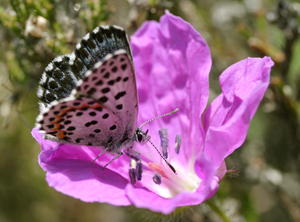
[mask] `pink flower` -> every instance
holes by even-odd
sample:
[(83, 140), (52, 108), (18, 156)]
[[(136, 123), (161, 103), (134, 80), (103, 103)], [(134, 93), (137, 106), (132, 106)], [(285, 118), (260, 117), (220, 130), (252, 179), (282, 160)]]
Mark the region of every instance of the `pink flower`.
[[(208, 77), (211, 66), (211, 58), (209, 49), (207, 44), (201, 36), (190, 24), (167, 12), (158, 23), (154, 21), (145, 22), (143, 26), (131, 37), (131, 44), (137, 77), (139, 105), (138, 125), (152, 118), (179, 108), (177, 113), (151, 122), (142, 127), (144, 132), (148, 128), (153, 143), (160, 147), (161, 141), (158, 131), (163, 128), (168, 129), (168, 137), (163, 138), (168, 141), (168, 160), (178, 172), (176, 176), (150, 144), (144, 145), (136, 143), (133, 149), (141, 153), (143, 168), (142, 180), (133, 185), (130, 182), (128, 174), (130, 159), (124, 155), (111, 163), (106, 169), (102, 171), (102, 167), (113, 158), (109, 155), (103, 155), (93, 164), (89, 164), (99, 153), (99, 149), (89, 147), (66, 144), (61, 144), (43, 139), (42, 134), (33, 129), (32, 134), (40, 144), (42, 149), (39, 159), (40, 166), (47, 172), (46, 179), (50, 186), (63, 193), (87, 202), (103, 202), (115, 205), (122, 206), (133, 204), (136, 206), (167, 214), (173, 211), (177, 206), (194, 205), (199, 204), (214, 195), (219, 186), (219, 182), (226, 172), (225, 158), (229, 155), (244, 142), (250, 122), (269, 84), (270, 71), (273, 64), (271, 58), (248, 58), (233, 65), (224, 71), (220, 77), (222, 92), (205, 111), (209, 94), (209, 86)], [(181, 144), (178, 155), (174, 150), (176, 135), (181, 135)], [(160, 185), (153, 182), (153, 177), (157, 171), (160, 175)]]

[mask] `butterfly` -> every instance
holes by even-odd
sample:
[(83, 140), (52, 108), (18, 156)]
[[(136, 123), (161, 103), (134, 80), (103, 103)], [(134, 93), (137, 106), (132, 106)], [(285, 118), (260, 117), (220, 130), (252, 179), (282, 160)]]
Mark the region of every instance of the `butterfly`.
[(83, 37), (82, 41), (76, 46), (76, 50), (70, 54), (57, 57), (46, 67), (39, 84), (37, 95), (41, 101), (42, 113), (37, 117), (37, 121), (36, 127), (45, 134), (43, 138), (61, 143), (67, 143), (99, 147), (103, 151), (96, 157), (98, 158), (103, 152), (117, 154), (104, 168), (115, 159), (121, 156), (123, 152), (137, 162), (136, 167), (129, 170), (130, 179), (132, 184), (141, 179), (142, 170), (141, 155), (132, 149), (135, 142), (146, 143), (150, 137), (137, 126), (138, 104), (138, 98), (135, 72), (132, 59), (132, 55), (127, 36), (124, 30), (117, 26), (100, 26), (95, 29)]

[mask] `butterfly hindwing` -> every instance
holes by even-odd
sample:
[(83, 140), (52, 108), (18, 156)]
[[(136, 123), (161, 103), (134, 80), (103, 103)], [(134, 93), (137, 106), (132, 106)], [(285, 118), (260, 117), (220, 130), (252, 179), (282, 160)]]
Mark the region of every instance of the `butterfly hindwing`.
[(135, 74), (129, 57), (125, 50), (119, 50), (112, 54), (107, 55), (102, 62), (97, 63), (92, 71), (88, 71), (83, 79), (79, 81), (69, 97), (61, 100), (52, 102), (37, 119), (38, 128), (45, 132), (46, 138), (62, 142), (94, 146), (103, 146), (114, 151), (121, 146), (123, 141), (127, 141), (133, 137), (135, 132), (138, 108), (137, 101), (138, 101), (137, 94)]
[(116, 116), (111, 112), (103, 107), (102, 105), (91, 98), (72, 98), (72, 95), (70, 98), (57, 102), (59, 103), (54, 102), (42, 115), (42, 119), (38, 122), (40, 129), (46, 132), (46, 135), (51, 135), (52, 137), (46, 136), (46, 138), (61, 142), (85, 145), (94, 146), (102, 146), (106, 147), (116, 142), (121, 140), (124, 133), (124, 127)]

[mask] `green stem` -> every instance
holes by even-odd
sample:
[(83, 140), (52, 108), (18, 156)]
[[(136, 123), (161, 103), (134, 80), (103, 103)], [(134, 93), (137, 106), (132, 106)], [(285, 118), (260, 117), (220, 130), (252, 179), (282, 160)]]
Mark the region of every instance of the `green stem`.
[(225, 222), (231, 222), (231, 221), (221, 209), (218, 205), (217, 205), (210, 199), (209, 199), (204, 202), (204, 203), (208, 205), (214, 212), (218, 214), (221, 219)]

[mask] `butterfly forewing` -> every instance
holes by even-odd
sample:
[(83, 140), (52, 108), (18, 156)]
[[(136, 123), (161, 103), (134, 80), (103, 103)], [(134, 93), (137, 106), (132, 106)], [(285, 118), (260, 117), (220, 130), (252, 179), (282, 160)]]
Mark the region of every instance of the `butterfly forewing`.
[(84, 76), (86, 72), (94, 67), (95, 63), (102, 60), (106, 55), (114, 52), (120, 49), (125, 49), (132, 61), (131, 52), (126, 33), (121, 27), (115, 26), (100, 26), (95, 29), (84, 37), (81, 42), (77, 44), (75, 51), (70, 54), (57, 57), (49, 64), (42, 75), (37, 93), (40, 100), (45, 103), (46, 106), (53, 101), (62, 99), (68, 97), (79, 80)]
[(96, 65), (96, 68), (85, 77), (82, 82), (76, 89), (77, 96), (84, 96), (93, 98), (100, 103), (107, 109), (108, 109), (121, 120), (127, 132), (132, 132), (127, 136), (132, 137), (136, 128), (136, 120), (138, 108), (138, 103), (135, 74), (131, 62), (126, 52), (122, 50), (118, 50), (114, 55), (110, 54), (106, 60)]
[(112, 53), (120, 49), (125, 49), (128, 54), (131, 60), (132, 60), (131, 50), (128, 41), (128, 39), (125, 32), (121, 27), (115, 26), (102, 26), (95, 28), (92, 32), (86, 35), (82, 41), (82, 43), (84, 43), (86, 38), (87, 44), (84, 45), (89, 45), (88, 49), (98, 60), (99, 61), (100, 60), (108, 54)]

